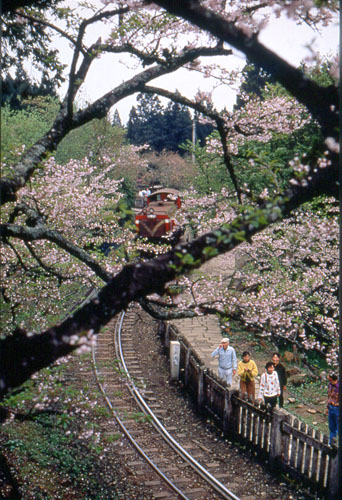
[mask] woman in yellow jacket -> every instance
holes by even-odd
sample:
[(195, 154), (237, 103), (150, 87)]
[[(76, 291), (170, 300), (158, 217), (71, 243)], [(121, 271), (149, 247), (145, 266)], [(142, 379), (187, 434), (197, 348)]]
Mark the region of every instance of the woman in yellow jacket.
[(258, 373), (257, 367), (254, 361), (250, 357), (250, 353), (246, 350), (242, 355), (242, 361), (238, 362), (237, 372), (240, 378), (240, 386), (241, 396), (244, 397), (244, 394), (247, 393), (249, 399), (254, 403), (255, 397), (255, 382), (254, 380)]

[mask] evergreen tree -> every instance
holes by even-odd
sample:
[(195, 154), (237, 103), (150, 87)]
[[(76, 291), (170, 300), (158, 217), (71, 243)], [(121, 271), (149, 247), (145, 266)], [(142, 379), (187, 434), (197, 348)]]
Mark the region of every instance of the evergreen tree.
[(137, 97), (138, 104), (137, 108), (133, 107), (130, 113), (127, 132), (127, 137), (131, 143), (138, 145), (149, 144), (153, 150), (160, 152), (163, 150), (164, 130), (164, 125), (163, 108), (157, 95), (139, 94)]
[(127, 139), (133, 144), (139, 145), (140, 143), (139, 144), (140, 136), (139, 138), (140, 130), (140, 122), (137, 110), (135, 106), (133, 106), (130, 111), (129, 116), (128, 122), (127, 123)]
[(242, 76), (243, 78), (239, 93), (237, 96), (236, 106), (235, 104), (234, 109), (235, 110), (239, 109), (244, 106), (244, 95), (255, 96), (262, 97), (265, 87), (266, 83), (274, 83), (276, 82), (272, 75), (267, 72), (261, 67), (251, 63), (248, 60), (245, 66), (242, 71)]
[(123, 127), (119, 113), (117, 109), (116, 109), (114, 113), (114, 114), (112, 122), (112, 126), (117, 126), (115, 127), (123, 128)]
[[(127, 126), (127, 137), (131, 143), (136, 145), (149, 144), (152, 150), (159, 153), (163, 150), (177, 152), (183, 156), (184, 150), (179, 146), (187, 141), (192, 139), (192, 133), (193, 121), (189, 110), (186, 106), (170, 101), (165, 110), (161, 104), (158, 96), (147, 95), (139, 94), (137, 98), (138, 102), (138, 106), (131, 109)], [(197, 138), (203, 145), (205, 137), (211, 133), (213, 129), (212, 125), (207, 124), (197, 124), (196, 129)]]
[(170, 101), (164, 113), (165, 128), (164, 149), (169, 151), (180, 152), (184, 155), (184, 150), (179, 149), (180, 144), (192, 139), (192, 119), (188, 108), (180, 104)]
[(1, 105), (7, 102), (12, 109), (25, 109), (31, 105), (30, 99), (39, 96), (46, 96), (57, 97), (56, 88), (56, 82), (50, 79), (47, 73), (43, 72), (40, 83), (35, 82), (31, 80), (20, 62), (19, 63), (14, 78), (8, 73), (4, 78), (1, 85)]
[(213, 132), (215, 128), (213, 124), (208, 122), (205, 119), (202, 123), (199, 119), (199, 115), (198, 112), (195, 112), (193, 120), (194, 120), (195, 134), (195, 141), (198, 142), (201, 147), (205, 147), (206, 138)]

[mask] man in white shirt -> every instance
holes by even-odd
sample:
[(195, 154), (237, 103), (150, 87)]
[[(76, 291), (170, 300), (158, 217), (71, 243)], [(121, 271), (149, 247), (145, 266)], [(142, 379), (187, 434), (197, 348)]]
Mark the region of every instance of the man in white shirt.
[(220, 378), (227, 382), (228, 386), (230, 387), (232, 383), (232, 377), (235, 376), (237, 367), (237, 359), (235, 349), (229, 345), (229, 338), (223, 338), (219, 346), (212, 352), (211, 356), (214, 357), (218, 355), (218, 363), (219, 361), (218, 370), (218, 374)]

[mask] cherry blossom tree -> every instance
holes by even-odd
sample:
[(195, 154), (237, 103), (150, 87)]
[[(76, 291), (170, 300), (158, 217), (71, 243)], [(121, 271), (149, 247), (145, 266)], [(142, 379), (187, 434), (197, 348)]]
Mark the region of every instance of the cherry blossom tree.
[(234, 277), (242, 294), (233, 289), (227, 291), (226, 304), (228, 318), (230, 309), (234, 316), (242, 315), (246, 324), (260, 329), (266, 335), (281, 342), (294, 344), (309, 357), (315, 352), (321, 355), (332, 368), (338, 365), (338, 316), (339, 312), (338, 299), (339, 275), (338, 243), (339, 239), (338, 210), (336, 200), (320, 200), (322, 214), (305, 205), (292, 216), (256, 236), (253, 245), (243, 244), (240, 248), (240, 256), (245, 264), (236, 273)]
[[(92, 338), (116, 313), (128, 306), (130, 302), (144, 299), (152, 294), (163, 295), (168, 283), (221, 253), (233, 250), (308, 201), (320, 195), (337, 196), (338, 190), (338, 93), (335, 86), (324, 87), (315, 82), (301, 71), (293, 67), (259, 42), (257, 34), (264, 25), (268, 12), (263, 15), (262, 7), (267, 7), (280, 15), (286, 14), (296, 20), (316, 26), (320, 23), (329, 23), (336, 8), (336, 2), (279, 2), (271, 0), (262, 4), (253, 1), (235, 2), (185, 0), (181, 2), (163, 0), (152, 2), (129, 1), (125, 3), (105, 0), (105, 7), (77, 23), (77, 30), (68, 32), (68, 26), (46, 19), (38, 19), (19, 11), (21, 18), (31, 22), (44, 22), (68, 39), (75, 49), (69, 76), (69, 88), (50, 130), (12, 166), (10, 176), (1, 180), (1, 203), (7, 209), (1, 227), (4, 244), (15, 238), (25, 242), (40, 237), (57, 244), (57, 235), (53, 236), (53, 230), (43, 228), (46, 220), (37, 206), (23, 217), (24, 206), (20, 202), (20, 193), (39, 171), (41, 163), (69, 132), (94, 118), (104, 117), (112, 106), (128, 95), (138, 92), (158, 93), (190, 107), (215, 121), (220, 138), (224, 161), (231, 178), (240, 204), (248, 192), (239, 185), (230, 157), (228, 142), (229, 134), (237, 142), (245, 137), (259, 135), (265, 142), (270, 136), (266, 128), (277, 129), (276, 110), (283, 110), (286, 126), (290, 115), (292, 130), (302, 126), (308, 114), (319, 124), (326, 147), (326, 154), (320, 158), (310, 157), (308, 164), (301, 158), (296, 159), (296, 175), (288, 189), (271, 198), (259, 198), (254, 205), (238, 211), (234, 218), (225, 220), (218, 229), (206, 233), (189, 243), (178, 246), (152, 260), (129, 264), (117, 273), (112, 268), (110, 277), (106, 268), (100, 278), (108, 282), (96, 295), (73, 314), (58, 324), (49, 327), (40, 333), (22, 331), (14, 333), (1, 341), (1, 395), (20, 384), (42, 367), (47, 366), (60, 357), (70, 353)], [(191, 71), (213, 72), (211, 67), (204, 68), (197, 59), (203, 56), (228, 56), (233, 52), (225, 44), (240, 50), (253, 62), (267, 70), (289, 93), (296, 101), (290, 99), (270, 101), (260, 122), (260, 129), (250, 126), (247, 114), (252, 112), (253, 102), (235, 116), (221, 114), (206, 105), (205, 99), (191, 101), (181, 96), (149, 85), (152, 80), (184, 67)], [(84, 108), (75, 109), (75, 99), (94, 59), (104, 52), (114, 54), (128, 54), (141, 63), (141, 68), (134, 76)], [(87, 42), (85, 35), (88, 26), (101, 21), (111, 24), (112, 32), (106, 41)], [(75, 249), (63, 243), (65, 251), (81, 260), (81, 249)], [(52, 167), (57, 177), (62, 170), (58, 167), (47, 163), (44, 169), (45, 174)], [(84, 258), (82, 262), (94, 271), (97, 264)], [(217, 77), (223, 81), (232, 77), (222, 70)], [(43, 262), (34, 249), (30, 256)], [(4, 13), (14, 10), (5, 3)], [(61, 212), (55, 215), (61, 218), (64, 232), (63, 216)], [(114, 196), (115, 184), (111, 188)]]

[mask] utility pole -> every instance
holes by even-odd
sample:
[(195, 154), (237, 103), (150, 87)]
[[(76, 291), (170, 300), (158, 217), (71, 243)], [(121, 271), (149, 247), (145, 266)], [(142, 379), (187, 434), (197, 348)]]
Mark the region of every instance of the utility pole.
[(195, 163), (195, 153), (196, 139), (197, 141), (196, 134), (196, 125), (197, 117), (196, 110), (193, 117), (192, 126), (192, 143), (193, 147), (192, 158), (192, 162)]

